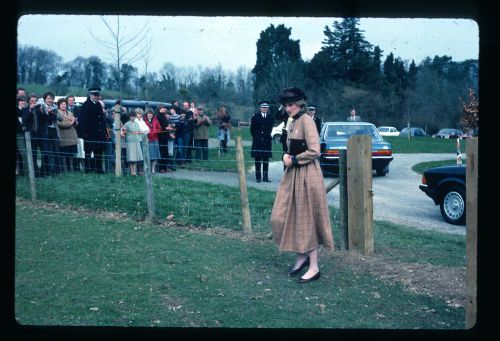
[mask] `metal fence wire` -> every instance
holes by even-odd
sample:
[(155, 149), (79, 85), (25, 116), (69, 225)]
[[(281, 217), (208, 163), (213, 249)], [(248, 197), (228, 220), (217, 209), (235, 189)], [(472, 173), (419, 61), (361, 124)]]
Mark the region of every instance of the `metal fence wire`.
[[(154, 219), (164, 223), (168, 216), (173, 216), (176, 223), (206, 228), (220, 227), (235, 230), (243, 230), (236, 148), (234, 142), (222, 150), (216, 139), (212, 140), (203, 147), (193, 146), (170, 146), (158, 145), (168, 152), (157, 159), (150, 159), (148, 139), (142, 139), (141, 146), (144, 160), (137, 162), (137, 176), (131, 176), (126, 147), (121, 146), (121, 177), (115, 174), (116, 155), (114, 142), (105, 142), (91, 141), (96, 149), (103, 152), (86, 154), (76, 145), (76, 152), (56, 148), (61, 141), (33, 138), (26, 133), (23, 143), (18, 143), (19, 160), (16, 181), (16, 197), (37, 200), (77, 208), (114, 212), (131, 216), (138, 219)], [(253, 232), (270, 233), (269, 220), (275, 196), (274, 191), (264, 191), (249, 187), (248, 192)], [(251, 149), (247, 140), (243, 149), (244, 167), (250, 179), (254, 171), (254, 159), (250, 157)], [(281, 160), (282, 153), (274, 151), (272, 161)], [(271, 179), (276, 183), (281, 179)]]

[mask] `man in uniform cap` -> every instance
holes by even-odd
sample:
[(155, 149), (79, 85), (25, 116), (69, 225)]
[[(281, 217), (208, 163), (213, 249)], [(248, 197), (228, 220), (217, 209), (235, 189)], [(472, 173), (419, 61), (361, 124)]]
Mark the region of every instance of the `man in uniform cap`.
[(316, 125), (318, 132), (318, 134), (320, 134), (321, 128), (321, 117), (320, 119), (317, 115), (316, 117), (316, 106), (314, 105), (308, 105), (307, 109), (307, 113), (312, 117)]
[[(269, 111), (269, 101), (262, 101), (258, 103), (260, 111), (252, 116), (250, 127), (250, 131), (253, 139), (252, 146), (251, 155), (255, 160), (256, 181), (259, 182), (263, 181), (266, 182), (270, 182), (268, 175), (269, 160), (272, 156), (272, 143), (271, 132), (273, 127), (274, 119), (272, 115)], [(262, 173), (261, 170), (261, 165), (262, 167)]]
[[(88, 89), (89, 95), (87, 99), (83, 104), (81, 110), (82, 126), (82, 130), (84, 142), (85, 158), (85, 172), (89, 172), (104, 173), (102, 164), (103, 156), (107, 139), (106, 136), (106, 117), (99, 99), (101, 88), (97, 87), (92, 87)], [(93, 151), (94, 156), (92, 159), (91, 155)]]

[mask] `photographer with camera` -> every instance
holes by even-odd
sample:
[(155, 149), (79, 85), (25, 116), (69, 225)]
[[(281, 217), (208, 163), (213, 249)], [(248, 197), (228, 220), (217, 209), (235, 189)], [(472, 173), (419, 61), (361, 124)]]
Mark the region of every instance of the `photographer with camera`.
[(201, 156), (206, 162), (208, 159), (208, 144), (209, 134), (208, 127), (213, 124), (207, 115), (204, 115), (203, 108), (199, 107), (193, 109), (193, 117), (195, 118), (194, 137), (194, 144), (196, 149), (195, 153), (197, 161), (201, 161)]
[[(28, 106), (22, 109), (22, 121), (30, 135), (34, 167), (36, 177), (45, 177), (48, 173), (47, 150), (47, 125), (45, 121), (42, 117), (42, 113), (38, 108), (43, 102), (42, 98), (39, 101), (37, 94), (29, 94)], [(38, 150), (40, 150), (41, 158), (41, 166), (39, 169), (37, 161), (36, 163)]]
[(46, 162), (45, 175), (60, 174), (62, 170), (60, 165), (62, 165), (59, 151), (60, 141), (57, 121), (62, 121), (63, 119), (58, 110), (57, 105), (54, 104), (54, 94), (49, 91), (43, 95), (43, 101), (39, 102), (35, 109), (39, 114), (42, 119), (42, 124), (43, 134), (45, 135), (46, 143)]

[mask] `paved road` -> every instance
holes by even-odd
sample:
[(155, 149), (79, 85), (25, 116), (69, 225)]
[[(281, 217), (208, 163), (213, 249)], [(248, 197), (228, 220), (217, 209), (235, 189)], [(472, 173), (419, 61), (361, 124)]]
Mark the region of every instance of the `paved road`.
[[(387, 221), (414, 227), (420, 229), (436, 230), (448, 233), (465, 234), (465, 226), (458, 226), (446, 223), (442, 217), (438, 206), (417, 187), (421, 184), (421, 175), (410, 169), (414, 164), (427, 161), (455, 159), (456, 153), (444, 154), (419, 153), (421, 154), (395, 154), (390, 166), (390, 172), (384, 177), (373, 176), (374, 204), (374, 219)], [(175, 178), (181, 178), (226, 185), (239, 186), (238, 173), (229, 173), (203, 172), (184, 169), (179, 169), (178, 171), (159, 175)], [(270, 163), (269, 177), (272, 183), (256, 183), (254, 174), (252, 169), (247, 174), (247, 186), (265, 190), (276, 191), (280, 179), (283, 172), (282, 162), (275, 161)], [(339, 207), (339, 193), (337, 185), (327, 196), (329, 205)], [(336, 178), (325, 178), (325, 184), (330, 182)]]

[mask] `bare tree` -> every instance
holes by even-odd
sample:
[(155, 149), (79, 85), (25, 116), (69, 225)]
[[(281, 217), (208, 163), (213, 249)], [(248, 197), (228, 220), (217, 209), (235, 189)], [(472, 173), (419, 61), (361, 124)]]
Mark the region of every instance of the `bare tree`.
[(150, 100), (149, 85), (149, 81), (151, 78), (149, 74), (148, 76), (148, 69), (152, 59), (157, 54), (157, 50), (154, 54), (152, 50), (153, 42), (153, 37), (149, 37), (147, 41), (145, 42), (144, 53), (142, 57), (142, 60), (144, 64), (144, 92), (146, 100)]
[(149, 35), (148, 22), (131, 37), (121, 35), (120, 16), (116, 16), (116, 28), (112, 28), (108, 22), (103, 16), (101, 19), (111, 37), (109, 41), (98, 37), (89, 29), (89, 32), (98, 45), (111, 59), (117, 70), (118, 83), (120, 96), (120, 98), (122, 93), (121, 80), (121, 67), (124, 63), (130, 65), (144, 58), (150, 49), (151, 39), (148, 39)]

